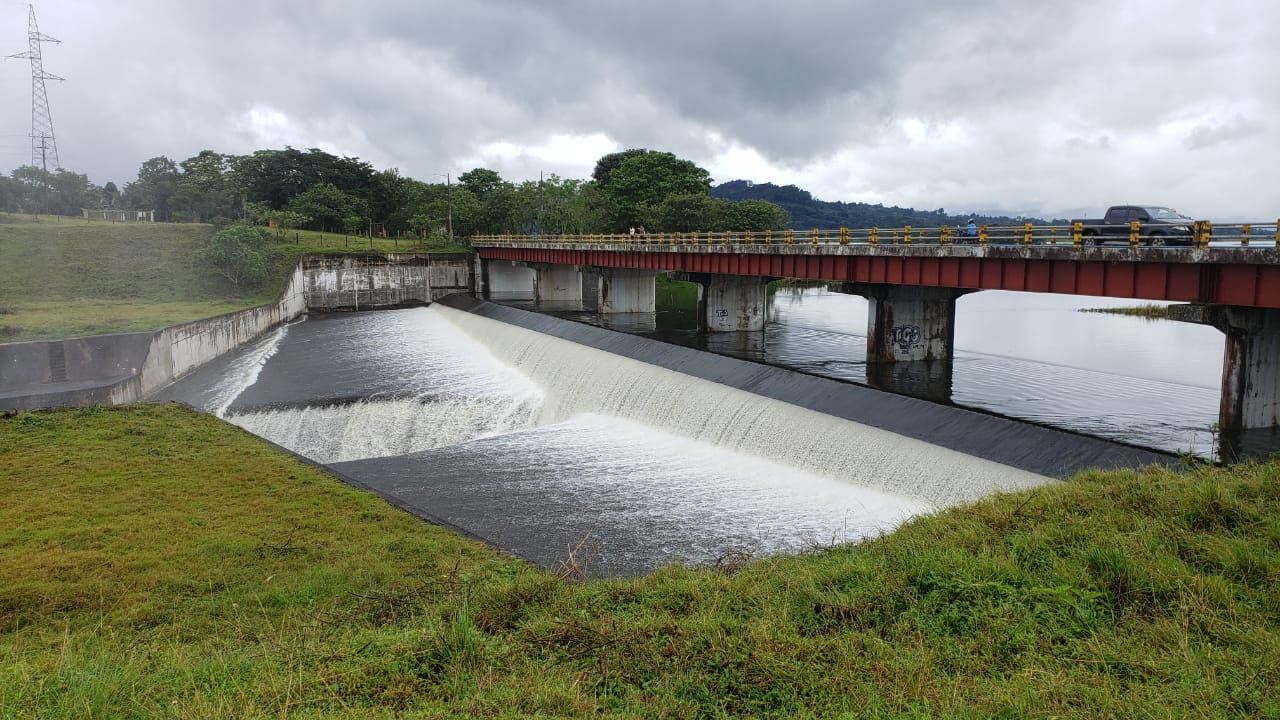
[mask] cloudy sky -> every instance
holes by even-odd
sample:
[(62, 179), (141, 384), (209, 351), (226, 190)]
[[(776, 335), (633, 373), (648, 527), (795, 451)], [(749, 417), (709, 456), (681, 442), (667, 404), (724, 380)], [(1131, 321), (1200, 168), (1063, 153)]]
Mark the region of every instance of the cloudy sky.
[[(235, 154), (288, 145), (353, 156), (431, 183), (476, 167), (494, 168), (509, 180), (536, 179), (541, 172), (585, 179), (602, 154), (635, 147), (669, 151), (709, 169), (716, 182), (738, 179), (799, 185), (821, 199), (1057, 217), (1099, 213), (1109, 203), (1169, 204), (1194, 217), (1259, 221), (1280, 216), (1280, 3), (1264, 0), (821, 0), (647, 0), (627, 3), (591, 0), (44, 0), (34, 4), (41, 31), (63, 42), (43, 45), (45, 70), (67, 79), (47, 86), (62, 165), (99, 183), (131, 181), (144, 160), (162, 154), (179, 161), (206, 149)], [(0, 173), (30, 161), (30, 69), (25, 59), (0, 62)], [(0, 0), (0, 55), (27, 49), (27, 4)]]

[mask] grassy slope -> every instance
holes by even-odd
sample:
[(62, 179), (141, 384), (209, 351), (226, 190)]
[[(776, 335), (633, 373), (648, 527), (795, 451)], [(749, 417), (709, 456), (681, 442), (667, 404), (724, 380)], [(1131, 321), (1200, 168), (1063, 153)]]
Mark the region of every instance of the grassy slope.
[(212, 419), (172, 405), (14, 414), (0, 422), (0, 717), (373, 717), (420, 711), (423, 716), (782, 717), (1280, 717), (1280, 465), (1086, 475), (1066, 484), (924, 518), (874, 542), (713, 570), (666, 569), (636, 580), (581, 583), (562, 580), (407, 516)]
[(262, 293), (234, 294), (190, 267), (190, 253), (212, 234), (210, 226), (163, 224), (120, 224), (67, 219), (0, 216), (0, 343), (152, 329), (227, 312), (263, 302), (270, 296)]
[[(38, 218), (0, 214), (0, 343), (156, 329), (273, 301), (294, 258), (304, 252), (368, 252), (368, 240), (303, 231), (293, 233), (278, 248), (277, 276), (261, 288), (236, 289), (190, 265), (191, 253), (215, 232), (210, 225), (110, 223), (51, 217)], [(462, 248), (421, 248), (403, 240), (378, 240), (372, 246), (379, 252), (418, 250), (466, 250)]]

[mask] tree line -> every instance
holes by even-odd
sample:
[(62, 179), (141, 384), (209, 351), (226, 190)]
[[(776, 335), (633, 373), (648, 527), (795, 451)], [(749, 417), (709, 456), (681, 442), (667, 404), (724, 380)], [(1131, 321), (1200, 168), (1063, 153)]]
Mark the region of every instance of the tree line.
[(509, 182), (492, 169), (476, 168), (455, 177), (442, 176), (440, 182), (425, 182), (401, 175), (396, 169), (378, 170), (359, 158), (336, 156), (318, 149), (300, 150), (288, 147), (281, 150), (259, 150), (248, 155), (228, 155), (206, 150), (178, 163), (162, 155), (142, 162), (136, 178), (120, 189), (112, 181), (97, 187), (85, 175), (62, 169), (50, 173), (27, 165), (0, 179), (0, 211), (79, 216), (82, 208), (153, 210), (157, 221), (249, 224), (363, 234), (467, 237), (474, 234), (623, 232), (640, 225), (651, 231), (734, 230), (770, 230), (787, 228), (788, 214), (775, 203), (759, 199), (730, 200), (711, 196), (712, 181), (708, 171), (671, 153), (636, 148), (600, 157), (589, 180), (567, 179), (553, 174), (536, 181)]

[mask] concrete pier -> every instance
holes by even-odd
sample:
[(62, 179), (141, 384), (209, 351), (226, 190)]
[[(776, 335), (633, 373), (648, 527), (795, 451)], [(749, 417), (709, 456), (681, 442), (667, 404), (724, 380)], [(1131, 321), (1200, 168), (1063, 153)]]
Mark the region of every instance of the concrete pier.
[(581, 271), (576, 265), (540, 264), (532, 265), (535, 272), (534, 287), (534, 300), (540, 304), (544, 303), (565, 306), (563, 307), (581, 309), (583, 298), (582, 286), (583, 280)]
[(1226, 337), (1221, 390), (1219, 424), (1223, 431), (1236, 432), (1272, 428), (1280, 424), (1280, 310), (1238, 306), (1193, 304), (1170, 306), (1171, 319), (1210, 325), (1223, 332)]
[(950, 288), (861, 283), (843, 283), (832, 288), (839, 292), (862, 295), (868, 299), (868, 347), (866, 360), (867, 364), (906, 362), (944, 362), (949, 366), (953, 358), (956, 299), (969, 291)]
[(759, 332), (764, 330), (766, 319), (768, 277), (706, 274), (690, 274), (690, 279), (699, 284), (699, 316), (702, 331), (710, 333), (723, 332)]
[(657, 271), (608, 268), (598, 268), (598, 292), (597, 309), (600, 314), (631, 313), (651, 313), (655, 311), (656, 295), (655, 280)]
[(499, 260), (485, 260), (482, 267), (481, 280), (484, 297), (494, 301), (517, 300), (533, 300), (535, 296), (535, 271), (522, 263)]

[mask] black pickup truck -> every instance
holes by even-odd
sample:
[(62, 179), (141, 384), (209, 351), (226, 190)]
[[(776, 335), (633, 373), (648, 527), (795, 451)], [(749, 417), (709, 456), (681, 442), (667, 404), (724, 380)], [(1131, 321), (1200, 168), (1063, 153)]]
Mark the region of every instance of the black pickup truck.
[(1103, 218), (1074, 220), (1082, 224), (1082, 234), (1084, 241), (1100, 245), (1106, 242), (1123, 241), (1127, 243), (1130, 236), (1132, 221), (1139, 221), (1139, 242), (1148, 245), (1191, 245), (1193, 241), (1193, 219), (1166, 207), (1129, 205), (1110, 206)]

